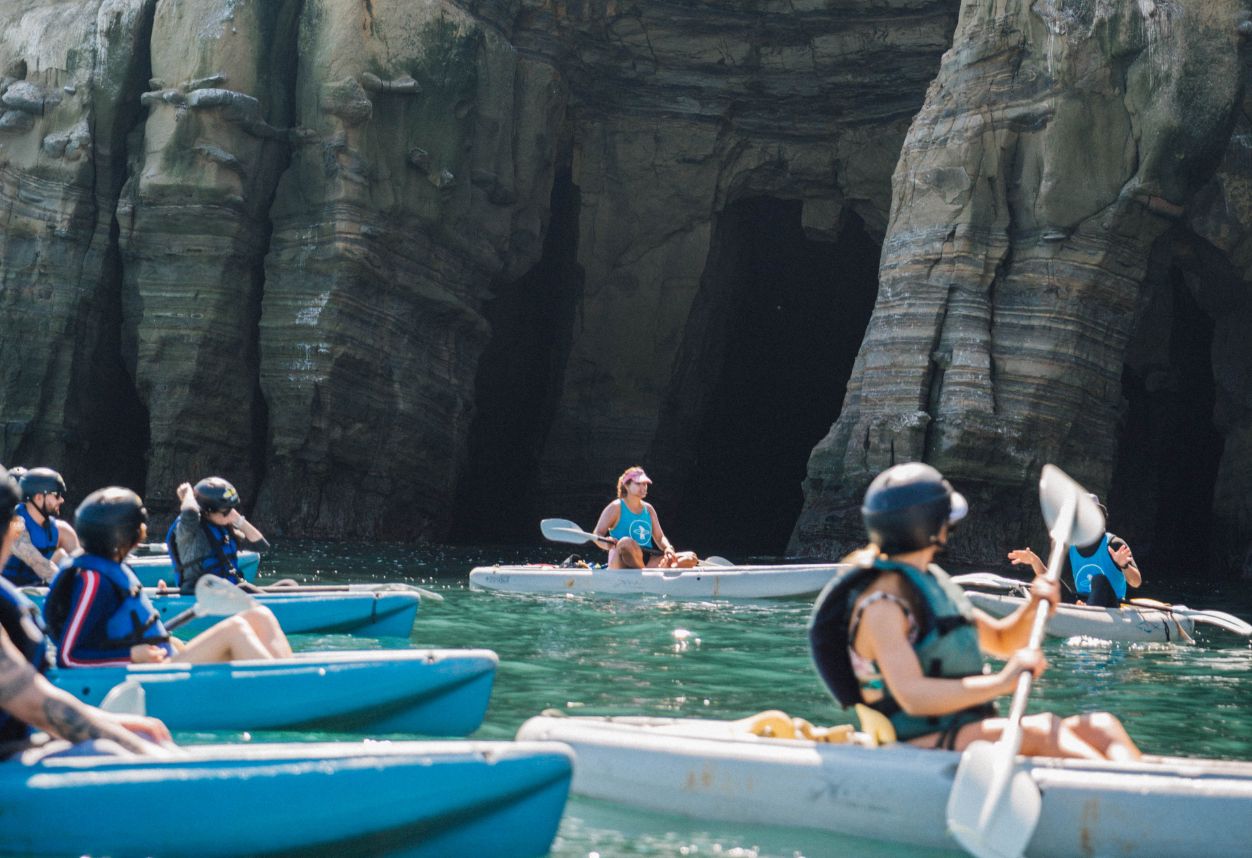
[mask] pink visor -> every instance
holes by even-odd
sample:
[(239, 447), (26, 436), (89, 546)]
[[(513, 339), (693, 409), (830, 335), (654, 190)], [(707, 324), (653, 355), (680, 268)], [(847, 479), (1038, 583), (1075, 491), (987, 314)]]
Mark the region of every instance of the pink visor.
[(624, 482), (634, 482), (644, 484), (650, 484), (652, 481), (643, 470), (642, 468), (634, 468), (625, 472), (622, 478)]

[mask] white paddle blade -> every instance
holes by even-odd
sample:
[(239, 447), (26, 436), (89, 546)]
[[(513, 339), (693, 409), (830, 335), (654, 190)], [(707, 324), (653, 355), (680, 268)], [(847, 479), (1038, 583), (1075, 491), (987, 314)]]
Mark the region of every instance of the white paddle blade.
[(195, 590), (196, 603), (195, 608), (197, 616), (222, 616), (231, 615), (255, 607), (258, 603), (254, 597), (225, 579), (215, 575), (207, 574), (202, 576), (196, 581)]
[[(964, 849), (979, 858), (1020, 858), (1034, 833), (1041, 811), (1042, 799), (1038, 788), (1028, 772), (1018, 766), (1015, 758), (1005, 758), (991, 742), (975, 741), (963, 753), (946, 810), (949, 829)], [(1007, 786), (1000, 785), (1007, 778)]]
[(594, 535), (584, 531), (573, 522), (569, 520), (555, 519), (542, 519), (541, 524), (541, 531), (544, 537), (551, 541), (575, 544), (582, 544), (594, 539)]
[(1065, 522), (1059, 521), (1067, 500), (1072, 500), (1074, 507), (1072, 530), (1063, 541), (1067, 544), (1083, 546), (1097, 542), (1105, 533), (1105, 519), (1097, 504), (1083, 487), (1055, 465), (1047, 464), (1043, 467), (1040, 482), (1040, 500), (1042, 513), (1050, 533)]
[(142, 684), (132, 679), (120, 683), (109, 691), (101, 702), (99, 708), (107, 712), (122, 715), (146, 716), (146, 693)]

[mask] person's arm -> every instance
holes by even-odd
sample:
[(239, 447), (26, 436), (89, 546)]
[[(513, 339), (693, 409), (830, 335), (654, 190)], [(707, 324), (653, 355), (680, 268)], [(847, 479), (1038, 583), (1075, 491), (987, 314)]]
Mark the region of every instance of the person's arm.
[(1029, 565), (1036, 576), (1044, 575), (1046, 571), (1045, 566), (1042, 561), (1031, 548), (1027, 547), (1026, 548), (1013, 550), (1008, 553), (1008, 560), (1015, 565)]
[(12, 554), (32, 569), (44, 582), (50, 582), (58, 570), (57, 564), (45, 557), (36, 549), (24, 524), (19, 518), (17, 526), (19, 530), (12, 546)]
[(235, 508), (229, 519), (229, 523), (234, 527), (247, 543), (245, 547), (250, 549), (265, 550), (270, 547), (268, 542), (260, 531)]
[(620, 500), (615, 500), (606, 505), (592, 531), (599, 538), (596, 543), (606, 550), (611, 548), (615, 540), (607, 534), (617, 524), (620, 514), (619, 508)]
[(109, 739), (137, 754), (162, 755), (163, 750), (140, 737), (136, 732), (146, 734), (159, 743), (171, 741), (169, 731), (160, 720), (135, 716), (115, 716), (81, 702), (66, 692), (53, 686), (26, 661), (4, 632), (0, 629), (0, 707), (14, 717), (54, 736), (72, 742), (79, 742), (94, 739)]
[(1128, 586), (1132, 588), (1139, 588), (1142, 583), (1142, 576), (1128, 544), (1119, 537), (1110, 537), (1108, 549), (1114, 562), (1121, 570), (1126, 579)]
[(1038, 604), (1042, 601), (1049, 602), (1049, 615), (1053, 612), (1059, 599), (1059, 586), (1038, 575), (1032, 583), (1030, 597), (1022, 607), (1004, 618), (996, 619), (978, 609), (974, 610), (979, 643), (983, 651), (1001, 658), (1007, 658), (1028, 645)]
[(653, 530), (653, 541), (656, 547), (660, 549), (664, 552), (664, 556), (672, 560), (676, 554), (675, 550), (672, 544), (666, 536), (660, 524), (659, 519), (654, 507), (650, 504), (646, 504), (651, 519)]
[(866, 607), (862, 613), (856, 643), (858, 651), (866, 652), (878, 666), (884, 681), (894, 698), (908, 714), (921, 716), (946, 714), (981, 704), (1013, 691), (1018, 675), (1026, 668), (1040, 673), (1046, 665), (1038, 651), (1025, 651), (1015, 654), (999, 673), (977, 675), (961, 678), (938, 678), (925, 676), (914, 650), (908, 642), (908, 621), (900, 605), (881, 599)]
[(75, 530), (69, 522), (58, 519), (56, 523), (59, 532), (58, 549), (63, 552), (67, 556), (73, 555), (80, 547), (80, 543)]

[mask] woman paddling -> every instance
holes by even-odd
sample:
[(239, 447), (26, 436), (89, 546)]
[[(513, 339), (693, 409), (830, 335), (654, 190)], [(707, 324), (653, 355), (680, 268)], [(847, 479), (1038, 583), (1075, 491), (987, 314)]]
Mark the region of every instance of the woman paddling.
[[(609, 503), (602, 512), (594, 529), (596, 535), (604, 538), (601, 543), (609, 549), (608, 567), (612, 569), (653, 567), (668, 568), (685, 568), (697, 566), (699, 559), (693, 552), (677, 552), (665, 535), (653, 506), (645, 501), (651, 480), (640, 466), (633, 466), (625, 471), (617, 481), (617, 498)], [(644, 562), (644, 550), (659, 547), (663, 553)]]
[(131, 568), (122, 561), (130, 551), (147, 537), (147, 514), (138, 495), (128, 489), (111, 487), (92, 492), (76, 510), (75, 525), (83, 550), (55, 577), (44, 605), (44, 616), (57, 649), (57, 663), (63, 667), (75, 667), (167, 662), (206, 663), (245, 659), (269, 659), (291, 656), (291, 648), (275, 617), (266, 607), (256, 607), (221, 621), (185, 644), (169, 635)]
[[(890, 467), (871, 482), (861, 509), (871, 545), (849, 558), (856, 568), (834, 580), (819, 597), (810, 625), (810, 638), (817, 670), (841, 705), (865, 704), (890, 720), (898, 740), (925, 747), (961, 750), (975, 740), (998, 740), (1007, 719), (996, 717), (995, 698), (1014, 692), (1020, 672), (1028, 670), (1039, 676), (1047, 666), (1041, 652), (1026, 647), (1038, 603), (1047, 600), (1054, 608), (1059, 596), (1056, 584), (1037, 576), (1026, 605), (999, 621), (972, 607), (963, 592), (933, 560), (948, 540), (950, 530), (967, 513), (967, 503), (934, 468), (917, 462)], [(1115, 715), (1101, 712), (1061, 718), (1048, 712), (1022, 718), (1022, 754), (1093, 759), (1136, 759), (1141, 754)], [(1008, 661), (998, 673), (985, 673), (982, 651)]]

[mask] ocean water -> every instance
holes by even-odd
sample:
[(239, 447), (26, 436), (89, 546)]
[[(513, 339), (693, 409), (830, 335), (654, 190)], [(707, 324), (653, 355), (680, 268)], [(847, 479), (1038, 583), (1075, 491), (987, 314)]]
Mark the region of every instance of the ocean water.
[[(547, 547), (515, 548), (280, 543), (261, 563), (261, 581), (290, 576), (306, 583), (406, 581), (440, 593), (444, 602), (423, 601), (410, 642), (416, 646), (491, 648), (501, 656), (487, 721), (473, 738), (510, 740), (524, 720), (552, 707), (573, 714), (634, 714), (735, 719), (766, 709), (781, 709), (820, 725), (851, 721), (826, 694), (809, 663), (805, 635), (810, 599), (671, 603), (645, 598), (532, 597), (470, 591), (467, 571), (478, 564), (558, 561), (568, 553)], [(1087, 640), (1048, 640), (1049, 671), (1035, 684), (1029, 711), (1077, 712), (1104, 709), (1118, 714), (1145, 752), (1252, 761), (1252, 649), (1246, 639), (1201, 626), (1195, 646), (1164, 644), (1127, 645)], [(798, 831), (748, 827), (665, 816), (572, 798), (551, 854), (558, 856), (677, 855), (689, 856), (920, 855), (899, 846)], [(1221, 609), (1252, 621), (1252, 586), (1227, 586), (1171, 578), (1158, 585), (1149, 569), (1143, 595), (1197, 607)], [(296, 638), (298, 649), (398, 646), (404, 644), (337, 635)], [(332, 734), (260, 733), (247, 737), (228, 734), (179, 734), (179, 741), (250, 739), (256, 741), (351, 738)]]

